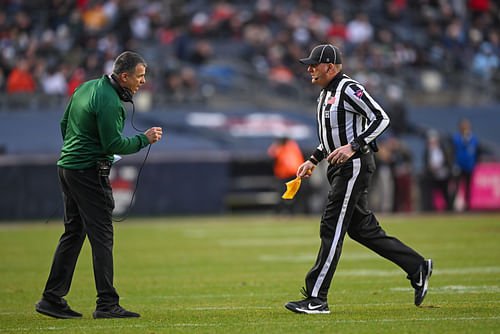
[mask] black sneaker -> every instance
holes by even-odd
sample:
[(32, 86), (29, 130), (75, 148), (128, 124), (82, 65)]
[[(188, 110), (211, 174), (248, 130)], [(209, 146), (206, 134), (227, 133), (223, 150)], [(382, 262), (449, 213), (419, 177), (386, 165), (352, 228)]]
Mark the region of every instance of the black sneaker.
[(75, 311), (70, 308), (65, 301), (61, 304), (52, 303), (42, 298), (35, 306), (35, 310), (40, 313), (48, 316), (61, 319), (65, 319), (82, 318), (82, 314)]
[(93, 318), (95, 319), (106, 318), (131, 318), (140, 317), (140, 314), (126, 310), (119, 305), (114, 305), (109, 308), (105, 309), (96, 309), (93, 313)]
[(416, 306), (420, 306), (424, 299), (427, 293), (429, 279), (431, 276), (433, 267), (433, 263), (431, 259), (427, 259), (419, 267), (419, 269), (416, 274), (415, 274), (410, 278), (411, 284), (415, 290), (415, 295), (414, 302)]
[(310, 297), (300, 301), (289, 302), (284, 306), (289, 310), (297, 313), (314, 314), (326, 314), (330, 313), (327, 302), (318, 298)]
[(301, 301), (289, 302), (284, 306), (291, 311), (298, 313), (313, 314), (325, 314), (330, 313), (328, 306), (327, 301), (316, 297), (310, 297), (304, 287), (301, 291), (305, 298)]

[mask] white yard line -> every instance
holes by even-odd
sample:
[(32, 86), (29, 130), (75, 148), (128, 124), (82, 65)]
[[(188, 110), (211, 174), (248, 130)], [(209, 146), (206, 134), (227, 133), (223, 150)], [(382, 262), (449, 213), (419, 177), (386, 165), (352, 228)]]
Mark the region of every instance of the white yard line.
[[(500, 286), (493, 285), (471, 286), (451, 285), (449, 286), (435, 287), (428, 291), (434, 294), (451, 294), (480, 293), (500, 293)], [(411, 291), (414, 290), (410, 287), (406, 288), (400, 287), (396, 287), (394, 288), (390, 288), (391, 291)]]
[[(288, 263), (308, 263), (313, 262), (316, 258), (317, 254), (309, 253), (303, 253), (299, 254), (282, 256), (267, 254), (261, 255), (259, 258), (260, 261), (265, 262)], [(380, 258), (379, 256), (374, 253), (346, 253), (341, 256), (342, 261), (351, 261), (375, 259)]]
[[(157, 325), (153, 324), (147, 325), (134, 324), (126, 325), (112, 325), (106, 326), (102, 325), (88, 326), (77, 326), (81, 330), (104, 329), (148, 328), (155, 329), (174, 327), (228, 327), (232, 328), (238, 326), (245, 326), (280, 325), (290, 325), (290, 321), (268, 321), (266, 322), (249, 322), (233, 323), (226, 325), (219, 323), (167, 323), (163, 325)], [(496, 320), (500, 320), (500, 316), (491, 316), (489, 317), (449, 317), (427, 318), (422, 318), (418, 319), (414, 318), (384, 319), (361, 320), (337, 319), (330, 317), (328, 319), (329, 324), (342, 323), (385, 323), (408, 322), (424, 322), (447, 321), (473, 321)], [(69, 326), (65, 327), (61, 326), (49, 326), (47, 327), (26, 327), (4, 328), (0, 328), (0, 332), (15, 331), (19, 332), (28, 331), (51, 331), (72, 330), (76, 328), (73, 326)], [(327, 317), (321, 316), (321, 320), (315, 320), (312, 316), (309, 322), (312, 323), (324, 323)]]
[(220, 240), (219, 245), (223, 247), (238, 247), (261, 246), (267, 246), (272, 247), (294, 245), (316, 245), (318, 242), (318, 238), (298, 238), (274, 238), (238, 239), (234, 239)]

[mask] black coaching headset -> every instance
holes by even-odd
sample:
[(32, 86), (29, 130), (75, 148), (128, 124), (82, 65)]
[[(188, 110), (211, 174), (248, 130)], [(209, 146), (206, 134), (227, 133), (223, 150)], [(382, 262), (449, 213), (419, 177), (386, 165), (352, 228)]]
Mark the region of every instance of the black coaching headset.
[(119, 84), (118, 79), (114, 73), (110, 75), (110, 83), (117, 93), (120, 99), (125, 102), (129, 102), (133, 103), (133, 94), (131, 90), (125, 87), (123, 87)]
[[(133, 102), (133, 94), (131, 90), (126, 87), (121, 86), (118, 81), (118, 79), (114, 73), (109, 76), (110, 78), (110, 83), (117, 93), (121, 101), (132, 103), (133, 111), (132, 110), (131, 124), (134, 129), (139, 132), (144, 132), (144, 130), (137, 129), (134, 123), (135, 106)], [(135, 188), (131, 199), (128, 208), (123, 216), (119, 218), (111, 218), (116, 222), (120, 222), (126, 219), (129, 213), (133, 203), (135, 196), (137, 190), (139, 185), (139, 180), (142, 170), (147, 159), (151, 148), (151, 144), (150, 143), (147, 152), (138, 172)]]

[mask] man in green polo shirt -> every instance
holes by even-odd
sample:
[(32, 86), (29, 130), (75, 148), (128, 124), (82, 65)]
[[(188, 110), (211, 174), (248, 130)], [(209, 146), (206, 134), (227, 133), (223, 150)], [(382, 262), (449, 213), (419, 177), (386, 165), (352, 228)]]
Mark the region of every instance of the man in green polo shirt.
[(122, 101), (132, 102), (132, 96), (145, 82), (146, 64), (143, 58), (135, 52), (126, 51), (117, 57), (113, 66), (113, 73), (84, 83), (76, 89), (67, 106), (61, 122), (61, 131), (64, 142), (60, 159), (57, 164), (64, 205), (64, 220), (65, 230), (60, 239), (54, 257), (49, 277), (44, 290), (42, 299), (37, 303), (35, 309), (40, 313), (57, 318), (79, 318), (83, 315), (72, 310), (63, 297), (69, 292), (76, 263), (84, 241), (87, 235), (91, 244), (95, 281), (97, 292), (97, 306), (93, 314), (93, 318), (121, 318), (140, 317), (138, 313), (127, 311), (119, 305), (119, 297), (113, 285), (113, 236), (112, 213), (115, 205), (109, 180), (109, 174), (114, 154), (130, 154), (135, 153), (150, 144), (157, 142), (162, 137), (162, 130), (159, 126), (148, 129), (145, 133), (126, 138), (122, 137), (126, 113)]

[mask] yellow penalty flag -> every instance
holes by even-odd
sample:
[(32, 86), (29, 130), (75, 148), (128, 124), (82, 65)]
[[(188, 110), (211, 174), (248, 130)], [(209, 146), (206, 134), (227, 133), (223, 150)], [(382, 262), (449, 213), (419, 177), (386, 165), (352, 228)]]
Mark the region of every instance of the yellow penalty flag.
[(301, 183), (301, 179), (302, 178), (298, 177), (286, 183), (287, 189), (285, 193), (282, 196), (283, 199), (293, 199), (300, 187)]

